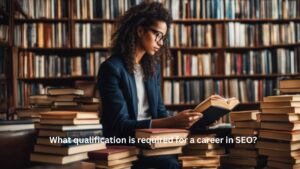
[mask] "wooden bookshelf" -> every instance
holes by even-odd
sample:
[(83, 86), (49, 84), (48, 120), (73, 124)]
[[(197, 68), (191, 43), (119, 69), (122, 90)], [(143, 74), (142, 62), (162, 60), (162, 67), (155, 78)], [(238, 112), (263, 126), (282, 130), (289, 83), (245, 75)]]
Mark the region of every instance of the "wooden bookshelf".
[[(247, 27), (247, 29), (252, 26), (258, 29), (263, 26), (267, 26), (271, 29), (278, 26), (293, 24), (298, 25), (300, 21), (299, 12), (295, 11), (295, 16), (288, 18), (282, 11), (282, 16), (275, 16), (271, 13), (278, 9), (266, 9), (274, 16), (267, 17), (263, 10), (258, 10), (260, 15), (265, 17), (258, 18), (256, 13), (247, 15), (248, 13), (244, 11), (243, 7), (240, 7), (240, 12), (233, 18), (234, 13), (229, 14), (226, 7), (225, 1), (217, 1), (224, 4), (216, 6), (221, 6), (225, 9), (218, 13), (222, 17), (208, 17), (206, 16), (196, 17), (192, 15), (205, 15), (202, 7), (199, 13), (192, 12), (196, 10), (187, 2), (185, 12), (177, 12), (178, 7), (171, 7), (171, 14), (173, 11), (173, 24), (181, 26), (175, 28), (183, 31), (176, 34), (171, 32), (171, 36), (168, 40), (176, 42), (183, 45), (170, 45), (172, 55), (172, 59), (163, 58), (162, 63), (163, 67), (162, 71), (162, 84), (164, 100), (167, 108), (173, 110), (183, 110), (189, 108), (193, 108), (198, 104), (186, 104), (183, 102), (190, 103), (189, 99), (200, 102), (199, 98), (195, 99), (190, 95), (197, 96), (194, 92), (200, 92), (199, 96), (210, 95), (206, 93), (207, 90), (211, 94), (219, 94), (228, 97), (236, 96), (231, 91), (238, 88), (239, 96), (242, 89), (239, 83), (245, 86), (249, 85), (248, 90), (254, 93), (254, 89), (257, 84), (259, 87), (271, 85), (265, 89), (264, 94), (271, 95), (278, 93), (275, 91), (277, 78), (294, 78), (300, 76), (300, 63), (297, 59), (286, 67), (290, 67), (293, 63), (297, 70), (289, 72), (284, 70), (281, 74), (279, 63), (283, 60), (277, 60), (276, 56), (291, 57), (282, 55), (283, 51), (294, 54), (296, 58), (300, 56), (297, 49), (300, 45), (299, 41), (284, 43), (275, 43), (271, 39), (266, 46), (264, 41), (258, 42), (263, 35), (255, 35), (254, 38), (257, 38), (252, 45), (244, 44), (246, 45), (229, 45), (229, 38), (232, 34), (236, 34), (236, 38), (243, 38), (237, 32), (228, 30), (229, 24), (233, 24), (235, 29), (235, 24), (240, 25)], [(255, 54), (256, 59), (267, 58), (272, 61), (272, 66), (269, 62), (263, 63), (258, 59), (261, 65), (269, 65), (267, 71), (254, 67), (249, 71), (250, 64), (242, 61), (242, 65), (241, 72), (235, 72), (239, 69), (232, 69), (231, 65), (236, 68), (237, 65), (232, 60), (238, 58), (246, 59), (253, 58)], [(242, 103), (239, 109), (243, 110), (251, 108), (259, 108), (259, 100), (253, 100), (253, 98), (262, 98), (262, 93), (256, 95), (248, 96), (251, 101)], [(213, 33), (209, 32), (204, 32), (200, 35), (206, 36), (210, 33), (211, 45), (207, 45), (205, 41), (201, 41), (208, 37), (200, 37), (199, 33), (194, 29), (212, 29)], [(201, 68), (202, 72), (198, 71), (192, 72), (193, 61), (199, 64), (195, 69)], [(209, 87), (202, 90), (193, 90), (204, 86), (207, 81)], [(220, 25), (220, 34), (215, 33), (217, 30), (216, 25)], [(204, 67), (209, 67), (209, 73), (204, 73)], [(231, 62), (230, 67), (226, 66), (228, 57)], [(215, 45), (218, 39), (220, 39), (219, 45)], [(210, 58), (208, 62), (204, 62), (206, 58)], [(245, 35), (246, 39), (252, 39)], [(229, 72), (226, 72), (226, 68), (229, 68)], [(187, 94), (186, 91), (194, 91)], [(193, 35), (193, 28), (196, 33)], [(211, 28), (206, 26), (211, 24)], [(250, 92), (245, 92), (247, 96)], [(199, 1), (194, 3), (203, 3)], [(206, 5), (204, 10), (208, 9)], [(180, 36), (181, 32), (184, 35)], [(200, 38), (200, 44), (198, 44)]]
[[(9, 118), (8, 115), (8, 111), (10, 104), (10, 100), (12, 99), (9, 93), (11, 93), (11, 87), (12, 83), (11, 78), (11, 73), (10, 75), (11, 70), (9, 65), (11, 64), (11, 52), (11, 36), (10, 38), (11, 30), (11, 5), (9, 0), (3, 0), (1, 3), (1, 8), (2, 6), (0, 13), (0, 25), (2, 28), (0, 34), (0, 117), (1, 115), (0, 120), (5, 120)], [(6, 27), (8, 29), (3, 29)]]
[[(225, 10), (220, 13), (224, 17), (186, 17), (174, 17), (173, 24), (180, 24), (192, 26), (195, 25), (203, 25), (212, 27), (211, 37), (212, 45), (205, 45), (205, 41), (203, 45), (186, 45), (170, 46), (173, 59), (171, 64), (176, 67), (176, 58), (179, 51), (183, 54), (211, 54), (212, 59), (216, 53), (217, 62), (213, 64), (218, 70), (208, 75), (176, 75), (178, 74), (167, 75), (163, 74), (167, 69), (167, 60), (162, 57), (162, 77), (161, 86), (164, 94), (164, 83), (167, 81), (183, 81), (206, 80), (210, 80), (218, 82), (228, 80), (258, 80), (262, 81), (267, 80), (275, 80), (282, 77), (300, 77), (300, 72), (290, 73), (291, 72), (281, 73), (275, 72), (244, 74), (238, 75), (234, 74), (226, 75), (224, 69), (225, 69), (226, 53), (237, 53), (242, 55), (251, 52), (258, 52), (258, 58), (265, 57), (259, 52), (270, 51), (274, 55), (278, 49), (291, 50), (300, 47), (300, 42), (288, 43), (271, 43), (268, 45), (259, 45), (229, 46), (226, 38), (229, 34), (226, 26), (232, 23), (234, 24), (257, 25), (258, 29), (262, 25), (269, 24), (270, 26), (288, 24), (292, 21), (296, 26), (300, 21), (299, 12), (296, 12), (297, 17), (286, 18), (288, 16), (274, 18), (265, 16), (261, 18), (249, 17), (239, 14), (233, 18), (227, 17), (228, 11)], [(98, 52), (109, 53), (110, 49), (109, 46), (82, 44), (80, 38), (80, 43), (76, 45), (78, 42), (78, 29), (86, 29), (92, 25), (100, 25), (105, 26), (114, 24), (116, 17), (110, 8), (97, 9), (99, 16), (90, 16), (90, 13), (80, 8), (78, 13), (77, 4), (75, 0), (61, 0), (66, 2), (67, 6), (66, 16), (62, 17), (43, 18), (35, 17), (29, 19), (19, 18), (12, 18), (12, 28), (15, 29), (17, 25), (32, 24), (65, 24), (68, 38), (66, 46), (56, 47), (45, 47), (27, 46), (29, 47), (18, 46), (14, 63), (18, 62), (20, 58), (20, 53), (25, 52), (31, 52), (37, 55), (45, 55), (45, 57), (55, 55), (65, 57), (73, 57), (77, 54), (82, 55), (89, 53)], [(95, 76), (86, 75), (50, 77), (19, 77), (19, 71), (15, 72), (15, 83), (25, 83), (32, 84), (37, 83), (45, 85), (60, 81), (69, 81), (71, 84), (77, 80), (96, 80)], [(167, 107), (180, 108), (180, 107), (191, 108), (196, 105), (182, 104), (184, 105), (172, 104), (167, 104)], [(105, 36), (107, 42), (110, 38), (110, 33), (99, 33), (103, 41)], [(217, 37), (214, 33), (215, 29), (219, 29), (220, 40), (216, 46)], [(17, 98), (18, 91), (18, 87), (15, 87), (15, 98)], [(177, 10), (175, 13), (181, 8), (172, 8)], [(223, 3), (226, 1), (222, 0), (219, 2)], [(207, 32), (201, 35), (206, 35)], [(113, 29), (109, 27), (107, 29)], [(198, 41), (200, 38), (196, 38)], [(297, 69), (299, 70), (299, 64)]]
[(167, 80), (171, 80), (192, 79), (230, 79), (235, 78), (233, 79), (240, 78), (261, 78), (263, 79), (268, 78), (285, 77), (300, 77), (300, 74), (267, 74), (269, 75), (263, 74), (255, 74), (251, 75), (210, 75), (192, 76), (175, 76), (163, 77), (163, 79)]

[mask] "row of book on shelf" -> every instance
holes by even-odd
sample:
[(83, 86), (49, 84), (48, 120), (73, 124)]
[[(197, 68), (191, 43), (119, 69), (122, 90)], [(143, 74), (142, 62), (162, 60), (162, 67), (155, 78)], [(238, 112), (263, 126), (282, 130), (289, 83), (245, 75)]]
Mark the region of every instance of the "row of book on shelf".
[(174, 52), (172, 58), (175, 59), (164, 58), (164, 68), (163, 72), (165, 77), (174, 76), (183, 76), (216, 75), (237, 75), (278, 74), (297, 74), (299, 71), (299, 49), (300, 48), (296, 47), (292, 49), (276, 48), (278, 49), (268, 50), (269, 49), (263, 50), (253, 51), (253, 50), (241, 53), (230, 52), (226, 52), (223, 60), (221, 54), (217, 53), (198, 53), (200, 54), (187, 53), (180, 51)]
[(49, 23), (31, 23), (25, 24), (15, 25), (14, 32), (14, 45), (18, 47), (29, 48), (37, 47), (42, 48), (51, 48), (66, 47), (70, 46), (69, 41), (69, 32), (67, 24), (62, 22), (60, 22), (55, 24)]
[(176, 0), (170, 0), (165, 2), (165, 6), (170, 10), (173, 18), (175, 19), (196, 18), (207, 19), (211, 18), (218, 19), (250, 19), (248, 18), (263, 19), (267, 18), (276, 19), (287, 19), (296, 18), (300, 16), (299, 9), (299, 2), (295, 0), (280, 0), (276, 1), (260, 0), (190, 0), (186, 1)]
[[(162, 2), (172, 15), (173, 19), (196, 18), (206, 19), (210, 18), (221, 19), (234, 19), (239, 18), (246, 19), (250, 18), (263, 19), (267, 18), (276, 19), (291, 19), (299, 17), (299, 2), (295, 0), (281, 0), (277, 1), (259, 0), (194, 0), (183, 1), (179, 0), (167, 0), (169, 1), (156, 0)], [(73, 12), (74, 18), (79, 19), (92, 19), (96, 18), (107, 19), (113, 19), (125, 13), (131, 6), (139, 4), (142, 0), (128, 1), (130, 0), (120, 1), (104, 1), (90, 0), (86, 1), (82, 0), (74, 0), (74, 9), (70, 10)], [(49, 0), (44, 1), (40, 0), (32, 1), (21, 0), (19, 3), (25, 13), (31, 18), (60, 18), (69, 17), (67, 12), (69, 7), (67, 0), (60, 1), (58, 0), (53, 1)], [(16, 15), (17, 18), (23, 18), (22, 15)]]
[(24, 51), (19, 51), (19, 69), (18, 74), (19, 72), (18, 78), (33, 78), (56, 77), (61, 77), (84, 76), (94, 76), (98, 74), (98, 69), (101, 63), (105, 61), (108, 56), (108, 52), (100, 52), (96, 51), (96, 52), (85, 53), (81, 55), (76, 54), (76, 56), (70, 56), (48, 55), (40, 55), (32, 52)]
[(0, 25), (0, 42), (8, 42), (9, 29), (8, 25)]
[[(175, 23), (171, 25), (169, 33), (169, 46), (174, 47), (223, 47), (223, 39), (225, 39), (225, 47), (249, 47), (266, 46), (284, 44), (294, 44), (300, 42), (300, 24), (291, 21), (287, 23), (278, 23), (274, 24), (266, 23), (259, 24), (231, 22), (225, 24), (225, 35), (223, 31), (223, 24), (218, 23), (214, 24), (185, 24)], [(15, 27), (15, 45), (23, 48), (32, 47), (46, 47), (50, 48), (55, 47), (65, 47), (69, 46), (69, 36), (67, 24), (62, 22), (56, 24), (48, 23), (33, 23), (17, 24)], [(110, 43), (110, 37), (113, 33), (114, 27), (114, 23), (75, 23), (75, 47), (108, 47)]]
[[(26, 14), (26, 19), (28, 18), (32, 18), (36, 19), (40, 18), (55, 19), (59, 19), (68, 17), (68, 13), (69, 5), (67, 0), (35, 0), (33, 1), (22, 0), (14, 2), (17, 3), (21, 7), (22, 11)], [(25, 18), (25, 16), (20, 13), (16, 13), (14, 18), (18, 18), (22, 19)]]
[(205, 80), (175, 80), (171, 81), (169, 80), (165, 80), (164, 83), (163, 93), (164, 103), (168, 105), (177, 104), (196, 104), (209, 96), (213, 94), (217, 94), (221, 95), (225, 97), (237, 97), (240, 101), (245, 103), (250, 102), (256, 102), (261, 101), (264, 96), (273, 95), (277, 93), (275, 89), (277, 88), (277, 80), (263, 79), (264, 80), (250, 79), (236, 79), (216, 80), (209, 79)]
[(100, 24), (94, 24), (88, 23), (84, 24), (80, 23), (76, 23), (75, 26), (75, 47), (109, 47), (111, 42), (111, 37), (110, 37), (114, 31), (114, 25), (110, 23)]
[[(284, 44), (291, 44), (298, 43), (300, 38), (300, 25), (296, 22), (291, 21), (286, 23), (251, 23), (233, 22), (229, 22), (224, 24), (220, 23), (206, 24), (208, 23), (203, 24), (199, 23), (194, 24), (184, 23), (173, 23), (170, 28), (169, 35), (170, 46), (173, 47), (185, 46), (186, 47), (223, 47), (223, 38), (225, 41), (225, 47), (249, 47), (266, 46)], [(225, 32), (223, 32), (223, 26), (225, 26)]]

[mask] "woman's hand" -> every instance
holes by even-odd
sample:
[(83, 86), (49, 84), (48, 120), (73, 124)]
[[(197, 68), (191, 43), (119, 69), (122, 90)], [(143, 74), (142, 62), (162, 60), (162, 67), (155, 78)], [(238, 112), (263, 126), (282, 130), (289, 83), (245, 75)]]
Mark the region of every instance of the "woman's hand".
[(202, 114), (198, 112), (194, 112), (193, 110), (189, 109), (187, 110), (185, 110), (170, 118), (170, 121), (172, 125), (171, 127), (174, 128), (182, 128), (186, 129), (190, 128), (193, 124), (201, 118), (202, 118)]

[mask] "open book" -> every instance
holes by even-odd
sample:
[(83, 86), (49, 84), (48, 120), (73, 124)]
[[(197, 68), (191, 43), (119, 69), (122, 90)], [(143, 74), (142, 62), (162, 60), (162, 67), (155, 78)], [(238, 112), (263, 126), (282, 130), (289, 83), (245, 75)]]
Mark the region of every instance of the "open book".
[(194, 130), (198, 129), (203, 128), (213, 123), (220, 118), (228, 113), (235, 107), (239, 104), (239, 100), (238, 100), (235, 98), (228, 98), (230, 99), (222, 98), (214, 98), (210, 97), (208, 98), (199, 104), (194, 108), (194, 111), (201, 112), (203, 115), (203, 117), (196, 122), (190, 129), (190, 130)]

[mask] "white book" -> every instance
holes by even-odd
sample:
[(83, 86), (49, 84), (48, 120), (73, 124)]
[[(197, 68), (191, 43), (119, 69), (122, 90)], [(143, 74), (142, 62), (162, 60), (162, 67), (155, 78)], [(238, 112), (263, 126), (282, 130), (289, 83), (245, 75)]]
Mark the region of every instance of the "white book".
[(230, 53), (226, 53), (225, 56), (225, 75), (230, 75), (231, 73), (231, 63), (232, 65), (231, 60), (231, 54)]
[(173, 103), (174, 104), (179, 104), (180, 102), (180, 85), (178, 81), (174, 81), (173, 84), (173, 95), (174, 93), (173, 100), (174, 98)]

